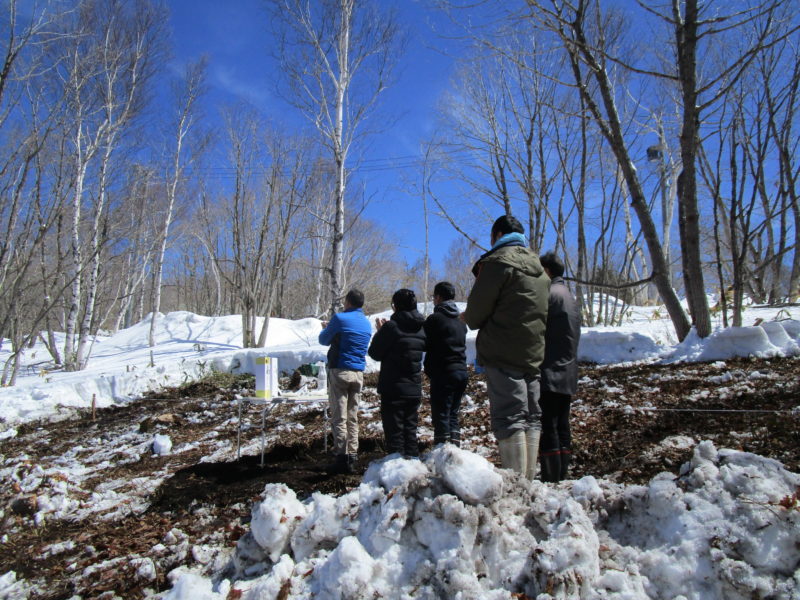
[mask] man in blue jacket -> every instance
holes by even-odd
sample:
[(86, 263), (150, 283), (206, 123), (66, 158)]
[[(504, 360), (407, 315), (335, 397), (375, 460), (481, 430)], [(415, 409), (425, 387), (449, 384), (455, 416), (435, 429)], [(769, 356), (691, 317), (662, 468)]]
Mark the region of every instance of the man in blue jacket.
[(351, 473), (354, 469), (358, 448), (358, 406), (363, 385), (363, 374), (366, 364), (365, 359), (371, 336), (371, 325), (363, 313), (364, 296), (362, 292), (352, 288), (346, 295), (344, 303), (344, 311), (334, 315), (330, 322), (323, 322), (323, 330), (319, 336), (319, 343), (330, 346), (327, 356), (327, 374), (330, 410), (330, 420), (333, 435), (335, 462), (327, 469), (332, 472), (343, 473)]

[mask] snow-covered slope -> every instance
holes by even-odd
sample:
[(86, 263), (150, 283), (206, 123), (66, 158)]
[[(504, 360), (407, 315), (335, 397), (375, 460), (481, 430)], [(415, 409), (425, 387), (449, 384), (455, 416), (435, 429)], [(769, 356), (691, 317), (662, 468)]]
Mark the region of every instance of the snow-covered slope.
[[(322, 325), (319, 320), (311, 318), (294, 321), (271, 318), (265, 349), (243, 350), (241, 346), (241, 318), (236, 315), (210, 318), (179, 310), (156, 318), (156, 347), (150, 348), (147, 343), (151, 317), (111, 336), (99, 336), (94, 345), (88, 369), (73, 373), (47, 370), (47, 351), (40, 345), (26, 351), (17, 385), (0, 390), (0, 439), (13, 434), (12, 424), (42, 418), (59, 418), (78, 408), (90, 408), (93, 398), (98, 408), (137, 397), (144, 392), (193, 380), (211, 371), (250, 371), (255, 355), (277, 356), (281, 370), (290, 371), (302, 364), (324, 360), (327, 349), (316, 342)], [(630, 310), (628, 320), (619, 327), (592, 327), (583, 329), (579, 351), (580, 361), (604, 364), (646, 360), (687, 361), (722, 360), (736, 356), (785, 356), (800, 354), (800, 309), (748, 309), (744, 322), (762, 322), (757, 326), (721, 329), (703, 341), (692, 333), (679, 345), (670, 344), (671, 327), (654, 308), (635, 307)], [(468, 361), (474, 361), (476, 331), (468, 334)], [(4, 344), (0, 358), (3, 363), (9, 356), (8, 344)], [(389, 317), (389, 311), (369, 317)], [(368, 359), (368, 371), (378, 366)]]

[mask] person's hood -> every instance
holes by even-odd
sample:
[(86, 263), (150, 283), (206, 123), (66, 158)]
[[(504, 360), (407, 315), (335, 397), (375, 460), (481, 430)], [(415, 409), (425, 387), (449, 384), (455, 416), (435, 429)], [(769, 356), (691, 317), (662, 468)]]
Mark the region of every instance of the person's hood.
[(454, 301), (452, 300), (447, 300), (440, 303), (434, 307), (434, 312), (441, 313), (447, 317), (456, 318), (460, 313)]
[(420, 313), (415, 309), (411, 311), (397, 311), (392, 314), (391, 320), (397, 323), (398, 327), (403, 331), (410, 333), (415, 333), (421, 329), (425, 320), (421, 313)]
[(530, 276), (538, 277), (544, 274), (544, 270), (536, 253), (526, 247), (514, 245), (515, 246), (504, 246), (492, 251), (481, 259), (480, 263), (498, 262), (508, 265)]

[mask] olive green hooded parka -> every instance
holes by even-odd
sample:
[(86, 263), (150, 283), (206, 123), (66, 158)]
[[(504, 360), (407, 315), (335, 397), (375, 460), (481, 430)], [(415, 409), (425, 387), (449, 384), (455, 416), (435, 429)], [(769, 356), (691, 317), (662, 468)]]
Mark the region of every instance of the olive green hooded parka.
[(539, 375), (539, 367), (544, 357), (545, 337), (550, 281), (539, 261), (538, 255), (528, 248), (520, 245), (500, 246), (482, 256), (476, 265), (477, 278), (469, 295), (464, 318), (470, 328), (479, 330), (476, 345), (479, 364), (521, 373), (534, 377)]

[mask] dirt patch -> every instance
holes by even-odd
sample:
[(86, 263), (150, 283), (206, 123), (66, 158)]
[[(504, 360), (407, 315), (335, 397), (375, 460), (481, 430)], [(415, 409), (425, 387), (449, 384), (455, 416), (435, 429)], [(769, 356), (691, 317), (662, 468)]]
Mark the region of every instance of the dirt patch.
[[(140, 401), (97, 411), (94, 422), (87, 413), (59, 423), (34, 423), (20, 427), (18, 437), (0, 443), (5, 469), (20, 481), (39, 466), (46, 471), (38, 488), (22, 489), (11, 482), (0, 489), (4, 538), (0, 546), (0, 574), (14, 569), (18, 576), (40, 587), (29, 596), (34, 599), (65, 599), (74, 596), (140, 598), (170, 585), (165, 575), (179, 565), (208, 565), (233, 547), (246, 528), (252, 504), (267, 483), (285, 483), (302, 499), (317, 491), (338, 496), (357, 486), (369, 462), (385, 455), (380, 434), (379, 398), (371, 386), (365, 391), (360, 418), (362, 435), (357, 473), (350, 475), (328, 475), (323, 467), (333, 459), (323, 448), (323, 412), (317, 407), (278, 406), (266, 417), (270, 440), (263, 467), (259, 464), (260, 412), (253, 408), (246, 410), (242, 441), (248, 449), (240, 460), (234, 460), (237, 430), (235, 394), (247, 393), (253, 382), (237, 381), (226, 384), (203, 382), (153, 395)], [(728, 361), (724, 364), (640, 365), (617, 367), (583, 366), (572, 417), (574, 457), (570, 478), (592, 475), (626, 483), (644, 483), (662, 470), (676, 473), (699, 440), (710, 439), (718, 446), (738, 449), (781, 460), (791, 471), (800, 471), (800, 365), (797, 359)], [(107, 489), (118, 490), (122, 503), (140, 501), (143, 508), (109, 516), (117, 507), (37, 522), (28, 514), (18, 514), (11, 506), (21, 499), (43, 498), (62, 483), (55, 468), (69, 460), (84, 467), (89, 475), (70, 483), (69, 497), (88, 509)], [(496, 445), (490, 431), (485, 379), (472, 373), (462, 411), (462, 445), (498, 463)], [(153, 457), (147, 444), (154, 432), (170, 435), (175, 451), (169, 456)], [(424, 401), (420, 413), (422, 450), (429, 449), (432, 435), (428, 401)], [(155, 416), (174, 413), (179, 419), (161, 423)], [(141, 432), (141, 423), (149, 418), (152, 428)], [(141, 564), (153, 564), (150, 576)], [(366, 383), (374, 386), (374, 375)]]
[(354, 473), (333, 475), (326, 472), (326, 468), (332, 461), (330, 454), (324, 452), (322, 440), (317, 440), (309, 444), (278, 445), (265, 452), (263, 467), (260, 454), (244, 456), (239, 460), (211, 463), (200, 463), (181, 469), (161, 485), (152, 499), (150, 511), (160, 512), (187, 509), (197, 504), (212, 504), (219, 507), (228, 507), (246, 500), (255, 500), (268, 483), (283, 483), (295, 491), (299, 499), (304, 499), (316, 491), (334, 495), (340, 495), (357, 486), (364, 471), (370, 462), (385, 455), (382, 442), (374, 438), (360, 438), (359, 460)]

